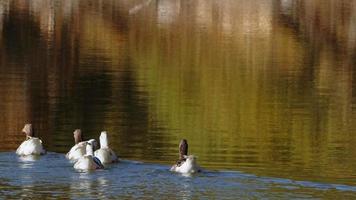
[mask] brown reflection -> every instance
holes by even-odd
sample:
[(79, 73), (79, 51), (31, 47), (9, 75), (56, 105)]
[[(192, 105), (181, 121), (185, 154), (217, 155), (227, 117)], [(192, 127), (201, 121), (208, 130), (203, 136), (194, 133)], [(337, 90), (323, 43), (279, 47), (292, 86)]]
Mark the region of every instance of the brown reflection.
[(200, 163), (207, 168), (244, 170), (268, 175), (327, 180), (353, 184), (355, 175), (355, 124), (355, 56), (354, 1), (292, 1), (288, 0), (220, 1), (142, 0), (128, 1), (18, 1), (0, 2), (0, 76), (1, 140), (6, 143), (0, 150), (14, 150), (23, 138), (19, 131), (25, 122), (31, 121), (50, 151), (66, 152), (72, 144), (72, 131), (76, 128), (81, 128), (87, 138), (93, 137), (97, 138), (101, 130), (107, 130), (111, 136), (113, 147), (123, 158), (153, 161), (168, 164), (176, 160), (178, 143), (181, 138), (189, 139), (191, 153), (198, 155)]
[(356, 26), (354, 21), (356, 16), (356, 2), (344, 0), (339, 1), (333, 0), (321, 1), (323, 0), (305, 1), (279, 0), (276, 4), (277, 9), (281, 14), (280, 20), (286, 22), (286, 24), (293, 25), (296, 29), (302, 33), (302, 36), (311, 41), (310, 44), (329, 43), (336, 49), (342, 51), (351, 52), (355, 51), (356, 43)]
[[(346, 21), (352, 22), (351, 15), (342, 15), (349, 9), (336, 9), (343, 20), (326, 18), (322, 24), (318, 24), (321, 17), (305, 19), (304, 4), (311, 16), (319, 15), (319, 3), (325, 15), (330, 11), (322, 7), (329, 4), (320, 2), (311, 5), (297, 1), (189, 1), (157, 1), (155, 5), (135, 14), (131, 21), (130, 41), (134, 41), (131, 50), (137, 69), (140, 83), (149, 95), (149, 112), (154, 114), (153, 118), (166, 124), (172, 145), (182, 137), (192, 140), (193, 152), (199, 155), (203, 164), (219, 168), (236, 168), (277, 175), (302, 176), (328, 179), (334, 177), (347, 181), (348, 174), (352, 174), (355, 162), (351, 161), (354, 153), (351, 143), (356, 139), (349, 134), (355, 130), (352, 90), (353, 51), (351, 43), (338, 42), (344, 38), (329, 40), (331, 32), (322, 33), (311, 29), (320, 29), (331, 21), (337, 26)], [(171, 158), (175, 156), (172, 148)]]
[[(38, 131), (39, 135), (49, 147), (56, 145), (58, 138), (71, 138), (71, 133), (74, 128), (83, 126), (83, 119), (86, 114), (87, 107), (80, 107), (86, 99), (93, 99), (94, 104), (100, 100), (100, 94), (85, 89), (88, 85), (84, 85), (84, 89), (80, 84), (90, 79), (94, 83), (99, 81), (98, 85), (104, 88), (103, 95), (110, 94), (112, 79), (120, 79), (120, 69), (116, 68), (123, 63), (124, 49), (123, 51), (125, 24), (124, 19), (119, 12), (112, 10), (112, 5), (101, 2), (95, 2), (83, 5), (86, 9), (81, 9), (82, 1), (62, 1), (58, 4), (53, 1), (33, 1), (29, 2), (19, 1), (4, 1), (1, 5), (1, 26), (3, 31), (1, 35), (1, 69), (2, 73), (1, 80), (1, 88), (4, 102), (0, 105), (4, 107), (1, 127), (4, 134), (0, 134), (7, 140), (16, 140), (9, 143), (3, 150), (14, 150), (22, 139), (22, 135), (19, 131), (23, 123), (31, 121)], [(85, 99), (78, 98), (78, 95), (82, 95), (81, 90), (88, 94), (83, 94)], [(101, 74), (107, 71), (113, 72), (108, 76)], [(101, 65), (101, 69), (94, 69), (93, 65)], [(99, 113), (105, 113), (107, 109), (100, 108)], [(88, 114), (93, 117), (102, 115), (93, 113)], [(18, 137), (8, 137), (9, 134), (14, 134)], [(60, 133), (68, 131), (68, 136)], [(92, 66), (86, 64), (89, 62), (94, 62)], [(97, 100), (90, 96), (98, 96)], [(100, 79), (105, 81), (100, 84)], [(92, 83), (89, 87), (94, 87)], [(72, 115), (72, 111), (77, 113)]]

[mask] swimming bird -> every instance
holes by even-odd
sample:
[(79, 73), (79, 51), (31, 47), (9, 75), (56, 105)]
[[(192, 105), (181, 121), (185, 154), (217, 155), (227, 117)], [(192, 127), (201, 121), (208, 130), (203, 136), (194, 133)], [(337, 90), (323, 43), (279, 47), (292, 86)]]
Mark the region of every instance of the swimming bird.
[(83, 141), (82, 137), (82, 133), (80, 129), (76, 129), (73, 133), (75, 144), (66, 155), (67, 156), (65, 157), (73, 162), (77, 161), (80, 158), (86, 154), (86, 147), (88, 143), (89, 142), (93, 144), (94, 148), (96, 147), (96, 143), (95, 139), (91, 139), (87, 141)]
[(42, 155), (46, 153), (46, 151), (43, 147), (42, 142), (39, 138), (35, 137), (34, 136), (34, 132), (32, 126), (32, 124), (25, 124), (24, 129), (23, 127), (22, 132), (26, 134), (26, 140), (22, 142), (20, 146), (17, 148), (16, 153), (17, 154), (22, 156), (33, 155)]
[(88, 141), (86, 145), (86, 154), (77, 160), (78, 161), (74, 164), (74, 168), (81, 171), (89, 171), (99, 169), (103, 169), (104, 167), (100, 160), (96, 157), (94, 155), (94, 147), (93, 140), (89, 141)]
[(115, 162), (119, 161), (118, 160), (118, 158), (113, 150), (109, 148), (109, 144), (108, 135), (106, 131), (102, 131), (100, 137), (99, 136), (100, 144), (100, 149), (99, 149), (94, 152), (94, 154), (103, 164), (107, 164)]
[(197, 163), (196, 159), (198, 159), (193, 155), (187, 155), (188, 153), (188, 144), (186, 139), (182, 139), (179, 145), (179, 159), (176, 163), (176, 164), (171, 167), (170, 171), (172, 171), (186, 174), (189, 173), (193, 173), (200, 172), (201, 170)]

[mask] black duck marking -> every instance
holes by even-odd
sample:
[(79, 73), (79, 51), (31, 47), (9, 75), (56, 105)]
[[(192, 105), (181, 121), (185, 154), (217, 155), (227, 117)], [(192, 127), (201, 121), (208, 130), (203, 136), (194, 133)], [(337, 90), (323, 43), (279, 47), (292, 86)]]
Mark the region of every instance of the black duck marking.
[(103, 169), (104, 167), (100, 160), (101, 159), (96, 158), (98, 157), (93, 157), (93, 161), (99, 166), (99, 168)]
[(185, 163), (186, 159), (184, 158), (179, 160), (178, 160), (175, 165), (177, 167), (179, 167)]

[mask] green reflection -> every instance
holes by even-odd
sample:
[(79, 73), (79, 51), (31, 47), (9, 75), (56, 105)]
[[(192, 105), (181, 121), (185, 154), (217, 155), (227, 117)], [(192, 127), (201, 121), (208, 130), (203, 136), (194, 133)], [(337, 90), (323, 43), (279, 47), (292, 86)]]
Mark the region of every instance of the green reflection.
[[(354, 4), (344, 1), (313, 1), (309, 2), (268, 0), (242, 1), (182, 1), (169, 0), (163, 1), (35, 1), (31, 2), (15, 1), (4, 1), (0, 3), (0, 48), (0, 91), (2, 99), (0, 106), (3, 114), (0, 119), (2, 151), (14, 150), (24, 137), (19, 131), (26, 121), (32, 121), (50, 151), (66, 152), (72, 144), (72, 130), (81, 128), (87, 138), (97, 138), (101, 130), (106, 129), (111, 136), (113, 149), (123, 158), (170, 164), (177, 158), (177, 146), (181, 138), (188, 138), (191, 153), (197, 155), (202, 166), (209, 169), (226, 169), (241, 170), (263, 175), (354, 184), (356, 171), (355, 150), (355, 81), (354, 77), (355, 53)], [(140, 2), (143, 6), (130, 12)]]

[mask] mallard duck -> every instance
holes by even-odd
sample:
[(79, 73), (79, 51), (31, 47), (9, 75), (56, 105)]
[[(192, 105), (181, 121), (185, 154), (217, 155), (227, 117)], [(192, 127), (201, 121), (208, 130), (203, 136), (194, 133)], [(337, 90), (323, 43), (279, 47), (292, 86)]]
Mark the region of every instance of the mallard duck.
[(97, 145), (95, 139), (91, 139), (87, 141), (83, 141), (82, 136), (82, 132), (80, 129), (76, 129), (73, 133), (75, 144), (66, 155), (66, 158), (72, 161), (73, 162), (75, 162), (80, 158), (86, 154), (86, 147), (89, 141), (93, 145), (95, 149)]
[(189, 173), (193, 173), (200, 172), (201, 170), (197, 163), (196, 159), (198, 159), (193, 155), (187, 155), (188, 151), (188, 144), (186, 139), (182, 139), (179, 145), (179, 159), (176, 163), (176, 164), (171, 167), (170, 171), (172, 171), (186, 174)]
[(39, 138), (34, 137), (34, 132), (32, 126), (32, 124), (25, 124), (24, 129), (23, 127), (22, 132), (26, 134), (26, 140), (22, 142), (20, 146), (17, 148), (16, 153), (17, 154), (22, 156), (33, 155), (42, 155), (46, 153), (46, 151), (43, 147), (42, 142)]
[(93, 140), (89, 141), (88, 141), (86, 145), (86, 154), (78, 159), (76, 163), (74, 164), (74, 168), (81, 171), (87, 171), (99, 169), (103, 169), (104, 167), (101, 162), (98, 158), (94, 156), (94, 147)]
[(100, 149), (96, 150), (94, 153), (95, 156), (104, 164), (106, 164), (116, 162), (118, 161), (118, 158), (113, 150), (109, 148), (109, 144), (108, 135), (106, 131), (102, 131), (100, 137), (99, 136), (100, 144)]

